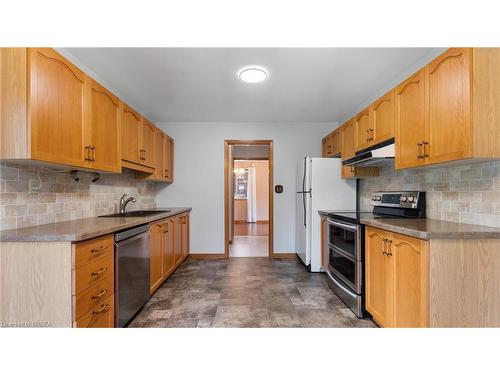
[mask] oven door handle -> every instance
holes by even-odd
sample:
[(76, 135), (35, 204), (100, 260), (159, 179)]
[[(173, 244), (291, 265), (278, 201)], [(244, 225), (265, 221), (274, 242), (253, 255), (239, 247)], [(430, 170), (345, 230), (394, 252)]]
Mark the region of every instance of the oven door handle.
[(346, 224), (336, 221), (329, 219), (327, 219), (327, 223), (331, 225), (339, 227), (343, 229), (350, 230), (356, 232), (357, 232), (357, 226), (355, 225), (350, 225)]
[(330, 273), (331, 272), (327, 272), (328, 277), (337, 285), (337, 287), (341, 288), (345, 293), (349, 294), (352, 298), (356, 298), (357, 296), (357, 295), (338, 282)]

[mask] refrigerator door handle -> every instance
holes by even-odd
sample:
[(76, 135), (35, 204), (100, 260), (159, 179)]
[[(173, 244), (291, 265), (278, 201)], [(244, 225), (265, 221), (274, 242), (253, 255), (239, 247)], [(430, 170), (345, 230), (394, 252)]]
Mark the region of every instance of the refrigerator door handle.
[(303, 193), (302, 197), (303, 203), (303, 224), (305, 228), (307, 227), (306, 222), (306, 193)]

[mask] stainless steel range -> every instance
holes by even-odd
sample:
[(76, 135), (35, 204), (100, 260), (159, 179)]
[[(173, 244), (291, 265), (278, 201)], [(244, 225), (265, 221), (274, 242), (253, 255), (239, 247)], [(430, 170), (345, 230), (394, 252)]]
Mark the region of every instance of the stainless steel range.
[(425, 218), (425, 192), (415, 191), (407, 191), (405, 192), (378, 192), (372, 193), (371, 200), (374, 207), (372, 212), (352, 211), (334, 211), (328, 212), (328, 267), (327, 271), (329, 286), (358, 317), (362, 318), (369, 314), (365, 311), (364, 280), (364, 233), (365, 229), (362, 220), (372, 218)]

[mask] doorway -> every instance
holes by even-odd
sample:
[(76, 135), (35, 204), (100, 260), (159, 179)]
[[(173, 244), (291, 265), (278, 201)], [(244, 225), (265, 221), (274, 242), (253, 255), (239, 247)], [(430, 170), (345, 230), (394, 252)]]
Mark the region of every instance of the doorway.
[(267, 140), (249, 141), (239, 140), (237, 141), (225, 141), (225, 236), (225, 257), (270, 257), (274, 256), (273, 245), (273, 149), (272, 141)]

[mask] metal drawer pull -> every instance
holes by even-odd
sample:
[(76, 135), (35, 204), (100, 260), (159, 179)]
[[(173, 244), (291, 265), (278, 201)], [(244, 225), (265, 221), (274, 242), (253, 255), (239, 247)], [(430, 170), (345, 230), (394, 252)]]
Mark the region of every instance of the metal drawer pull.
[(98, 310), (92, 312), (92, 315), (96, 315), (107, 311), (111, 308), (110, 307), (108, 304), (104, 304), (106, 305), (102, 305)]
[(385, 257), (388, 254), (386, 250), (386, 248), (388, 240), (384, 238), (383, 241), (382, 249), (382, 253)]
[(100, 293), (95, 296), (92, 296), (91, 299), (99, 299), (107, 293), (109, 291), (106, 289), (104, 289), (100, 291)]
[(389, 251), (387, 252), (387, 256), (391, 256), (393, 255), (390, 249), (391, 245), (393, 241), (391, 240), (387, 240), (388, 244), (388, 249)]
[(107, 268), (101, 268), (99, 271), (95, 272), (95, 271), (91, 273), (91, 276), (98, 276), (107, 271)]
[(91, 253), (99, 253), (103, 251), (103, 250), (107, 248), (107, 246), (102, 246), (102, 245), (96, 248), (93, 248), (91, 251)]

